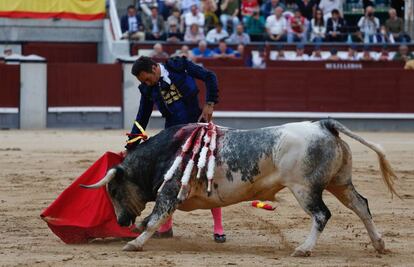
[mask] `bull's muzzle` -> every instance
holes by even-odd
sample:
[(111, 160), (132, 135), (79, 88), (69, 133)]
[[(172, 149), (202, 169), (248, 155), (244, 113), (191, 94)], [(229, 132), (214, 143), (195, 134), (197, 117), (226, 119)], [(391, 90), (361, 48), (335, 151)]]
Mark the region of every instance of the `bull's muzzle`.
[(136, 217), (131, 215), (131, 214), (125, 212), (124, 214), (123, 212), (117, 220), (118, 224), (123, 227), (127, 227), (135, 223), (135, 221)]

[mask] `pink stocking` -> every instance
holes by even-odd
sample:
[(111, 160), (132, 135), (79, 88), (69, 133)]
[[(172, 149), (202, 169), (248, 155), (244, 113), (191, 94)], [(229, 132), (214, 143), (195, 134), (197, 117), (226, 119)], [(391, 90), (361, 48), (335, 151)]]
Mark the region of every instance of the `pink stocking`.
[(213, 208), (212, 207), (211, 212), (213, 216), (214, 226), (214, 234), (216, 234), (223, 235), (224, 231), (222, 224), (222, 215), (221, 208)]
[(173, 224), (172, 215), (163, 225), (162, 224), (158, 230), (159, 233), (163, 233), (169, 231), (171, 228), (172, 230), (172, 222)]

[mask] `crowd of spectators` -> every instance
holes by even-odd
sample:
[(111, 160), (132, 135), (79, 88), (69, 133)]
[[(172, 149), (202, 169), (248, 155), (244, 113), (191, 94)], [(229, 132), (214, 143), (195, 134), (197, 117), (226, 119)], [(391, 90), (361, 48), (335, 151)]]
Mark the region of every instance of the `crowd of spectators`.
[(161, 43), (156, 43), (153, 48), (149, 56), (156, 58), (167, 58), (170, 56), (185, 56), (191, 60), (196, 61), (199, 59), (212, 59), (216, 58), (227, 59), (241, 59), (249, 66), (260, 66), (264, 67), (267, 59), (278, 61), (394, 61), (403, 61), (407, 62), (414, 59), (414, 54), (410, 52), (408, 46), (404, 44), (400, 45), (397, 51), (390, 51), (385, 44), (380, 51), (372, 51), (370, 45), (364, 45), (362, 49), (353, 44), (349, 46), (347, 50), (339, 51), (335, 48), (331, 48), (329, 51), (323, 50), (321, 46), (317, 44), (310, 50), (305, 51), (305, 47), (303, 43), (298, 43), (295, 50), (285, 49), (282, 44), (276, 46), (276, 50), (269, 49), (269, 57), (267, 57), (267, 52), (264, 46), (245, 55), (245, 46), (242, 44), (237, 44), (236, 49), (232, 49), (224, 40), (220, 40), (217, 45), (209, 45), (205, 40), (201, 40), (192, 50), (186, 45), (184, 45), (172, 55), (168, 55), (163, 49)]
[(233, 49), (223, 40), (218, 41), (218, 44), (213, 47), (209, 48), (209, 44), (204, 40), (200, 40), (197, 46), (192, 49), (190, 49), (188, 45), (182, 45), (181, 48), (174, 53), (170, 55), (164, 51), (163, 47), (161, 43), (156, 43), (151, 51), (148, 56), (161, 59), (170, 57), (171, 56), (185, 56), (191, 60), (197, 61), (197, 59), (202, 58), (223, 58), (221, 59), (230, 58), (243, 58), (244, 54), (244, 45), (242, 44), (237, 45), (237, 49)]
[(376, 16), (373, 1), (364, 1), (364, 14), (358, 21), (356, 25), (352, 25), (345, 20), (343, 14), (343, 0), (201, 0), (138, 0), (136, 5), (129, 6), (126, 15), (121, 18), (122, 38), (141, 41), (148, 40), (197, 43), (203, 41), (210, 43), (217, 43), (222, 40), (234, 44), (247, 44), (253, 41), (286, 42), (290, 43), (295, 42), (343, 42), (384, 43), (411, 42), (410, 36), (404, 32), (404, 22), (395, 9), (390, 8), (388, 14), (389, 18), (381, 25), (380, 20)]
[(349, 61), (389, 61), (393, 60), (400, 61), (408, 61), (414, 59), (414, 55), (405, 44), (400, 45), (397, 52), (390, 52), (385, 44), (380, 51), (372, 51), (369, 45), (363, 46), (362, 51), (359, 51), (355, 45), (350, 45), (347, 51), (339, 51), (335, 48), (332, 48), (328, 51), (323, 51), (319, 45), (315, 45), (311, 53), (305, 53), (304, 46), (303, 44), (298, 44), (295, 51), (286, 51), (281, 45), (276, 48), (278, 49), (270, 54), (270, 60), (289, 60), (296, 61), (321, 60), (338, 61), (342, 60)]

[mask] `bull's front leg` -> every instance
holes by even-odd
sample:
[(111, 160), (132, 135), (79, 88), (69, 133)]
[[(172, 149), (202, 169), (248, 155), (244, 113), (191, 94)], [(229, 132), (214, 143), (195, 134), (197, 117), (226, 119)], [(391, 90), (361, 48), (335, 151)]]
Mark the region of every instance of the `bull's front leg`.
[(166, 183), (164, 187), (158, 196), (153, 210), (151, 214), (148, 218), (144, 231), (136, 239), (129, 242), (124, 246), (123, 251), (142, 251), (144, 245), (148, 240), (158, 229), (161, 225), (165, 223), (167, 219), (171, 216), (176, 209), (179, 203), (177, 196), (180, 188), (176, 180), (171, 180)]

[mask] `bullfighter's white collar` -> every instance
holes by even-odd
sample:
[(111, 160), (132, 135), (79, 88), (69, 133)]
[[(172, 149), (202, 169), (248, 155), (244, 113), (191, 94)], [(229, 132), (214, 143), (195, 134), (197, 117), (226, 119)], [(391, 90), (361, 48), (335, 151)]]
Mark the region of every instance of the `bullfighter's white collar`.
[(169, 77), (169, 73), (167, 69), (163, 66), (165, 65), (159, 63), (159, 64), (161, 75), (160, 75), (164, 81), (170, 85), (171, 85), (171, 81)]

